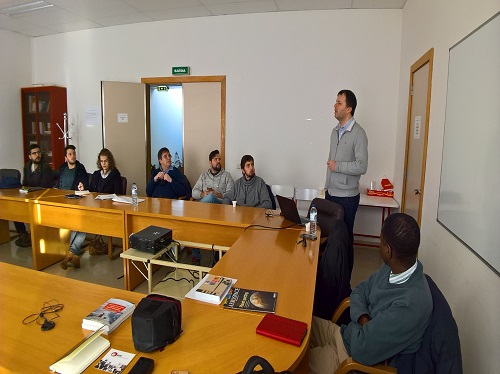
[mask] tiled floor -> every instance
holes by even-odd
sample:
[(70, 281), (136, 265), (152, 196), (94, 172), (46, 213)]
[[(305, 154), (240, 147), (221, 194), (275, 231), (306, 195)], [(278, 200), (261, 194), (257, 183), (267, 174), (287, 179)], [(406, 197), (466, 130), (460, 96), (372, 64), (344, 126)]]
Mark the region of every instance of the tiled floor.
[[(72, 268), (65, 270), (60, 268), (58, 263), (43, 270), (48, 273), (117, 288), (124, 289), (123, 270), (123, 262), (120, 258), (110, 261), (106, 255), (98, 255), (92, 256), (85, 252), (81, 259), (81, 265), (80, 269)], [(198, 280), (186, 270), (175, 270), (167, 267), (163, 267), (154, 273), (153, 281), (154, 287), (152, 292), (170, 295), (181, 299)], [(382, 263), (378, 249), (374, 248), (355, 246), (355, 262), (351, 281), (353, 287), (378, 269)], [(13, 240), (0, 246), (0, 261), (29, 268), (33, 267), (31, 247), (21, 248), (16, 246)], [(207, 251), (201, 251), (203, 256), (202, 265), (208, 266), (211, 261), (211, 253)], [(133, 291), (147, 294), (147, 282), (145, 281)], [(192, 257), (184, 251), (181, 255), (180, 261), (190, 263)]]

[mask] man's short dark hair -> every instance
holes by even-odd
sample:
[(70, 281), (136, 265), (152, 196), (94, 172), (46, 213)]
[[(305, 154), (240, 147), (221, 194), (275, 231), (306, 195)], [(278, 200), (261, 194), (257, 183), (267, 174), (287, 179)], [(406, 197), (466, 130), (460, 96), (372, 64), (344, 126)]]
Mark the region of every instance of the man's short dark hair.
[(219, 150), (212, 150), (214, 151), (210, 152), (209, 157), (209, 161), (212, 161), (214, 157), (218, 154), (220, 154)]
[(40, 146), (38, 144), (34, 143), (35, 144), (30, 144), (29, 148), (28, 149), (28, 154), (31, 154), (31, 151), (34, 149), (39, 148), (40, 150)]
[(162, 147), (158, 152), (158, 159), (159, 161), (162, 157), (163, 153), (167, 152), (170, 153), (169, 149), (165, 147)]
[(383, 239), (395, 252), (397, 258), (403, 262), (414, 261), (418, 252), (420, 241), (420, 228), (414, 218), (404, 213), (394, 213), (387, 217), (381, 231)]
[(244, 169), (245, 164), (250, 161), (253, 163), (254, 161), (253, 157), (250, 155), (244, 155), (241, 160), (240, 165), (241, 169)]
[(67, 150), (70, 149), (74, 150), (75, 151), (76, 151), (76, 147), (73, 145), (67, 145), (64, 150), (64, 154), (66, 155), (67, 154)]
[(354, 116), (355, 111), (357, 104), (357, 100), (355, 95), (352, 91), (348, 90), (343, 90), (339, 91), (338, 95), (345, 95), (346, 99), (346, 105), (347, 107), (351, 107), (351, 115)]

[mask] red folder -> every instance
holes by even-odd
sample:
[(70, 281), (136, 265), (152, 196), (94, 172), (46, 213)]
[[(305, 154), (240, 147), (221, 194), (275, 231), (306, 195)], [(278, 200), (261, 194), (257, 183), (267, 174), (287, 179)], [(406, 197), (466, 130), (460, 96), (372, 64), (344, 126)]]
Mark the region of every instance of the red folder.
[(257, 334), (263, 335), (277, 340), (297, 346), (300, 346), (307, 332), (307, 323), (268, 313), (263, 318), (256, 329)]

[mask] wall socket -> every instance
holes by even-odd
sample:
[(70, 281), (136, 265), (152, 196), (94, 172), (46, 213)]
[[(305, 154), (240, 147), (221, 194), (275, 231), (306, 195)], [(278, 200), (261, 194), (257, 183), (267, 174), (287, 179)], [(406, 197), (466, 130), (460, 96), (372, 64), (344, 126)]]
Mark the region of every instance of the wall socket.
[(238, 170), (240, 170), (240, 165), (238, 162), (236, 168)]

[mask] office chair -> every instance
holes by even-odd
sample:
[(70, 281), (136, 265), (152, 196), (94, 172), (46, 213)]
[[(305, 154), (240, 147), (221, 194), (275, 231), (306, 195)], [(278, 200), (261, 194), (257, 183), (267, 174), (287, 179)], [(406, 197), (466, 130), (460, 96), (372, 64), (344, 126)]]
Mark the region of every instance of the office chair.
[[(360, 372), (377, 374), (388, 373), (397, 373), (401, 374), (418, 373), (436, 373), (459, 374), (463, 374), (462, 360), (460, 342), (457, 325), (450, 308), (444, 296), (430, 276), (425, 274), (433, 300), (433, 309), (430, 322), (424, 334), (420, 348), (415, 353), (399, 355), (396, 368), (383, 364), (379, 364), (372, 366), (363, 365), (350, 358), (346, 359), (335, 372), (335, 374), (345, 374), (355, 370)], [(349, 304), (349, 300), (347, 298), (337, 309), (332, 318), (332, 322), (336, 323), (336, 319)]]
[(315, 204), (317, 211), (317, 223), (321, 229), (320, 246), (320, 252), (322, 252), (326, 245), (326, 241), (332, 232), (336, 221), (340, 220), (343, 221), (344, 219), (344, 211), (343, 207), (339, 204), (326, 199), (318, 198), (314, 198), (310, 204), (309, 209), (307, 213), (308, 218), (312, 204)]
[(305, 216), (308, 211), (309, 206), (311, 201), (319, 195), (319, 189), (303, 188), (295, 188), (294, 200), (296, 201), (298, 211), (301, 216)]
[(127, 187), (128, 181), (127, 183), (127, 178), (123, 176), (121, 176), (122, 193), (124, 195), (128, 194), (127, 193)]
[[(352, 251), (352, 246), (346, 223), (342, 220), (336, 220), (332, 228), (322, 256), (319, 258), (316, 276), (316, 282), (313, 307), (313, 315), (326, 320), (330, 320), (334, 314), (335, 310), (342, 302), (346, 298), (351, 294), (351, 284), (350, 286), (351, 274), (350, 259)], [(348, 324), (350, 320), (349, 316), (346, 312), (340, 321), (341, 324)], [(340, 319), (336, 317), (336, 322)]]
[(21, 174), (19, 170), (15, 169), (0, 169), (0, 188), (17, 188), (21, 187)]
[[(294, 199), (295, 193), (295, 189), (293, 186), (281, 185), (271, 185), (271, 189), (273, 197), (277, 195), (279, 195), (290, 199)], [(279, 205), (276, 201), (276, 208), (279, 208)]]
[(273, 194), (273, 193), (272, 189), (270, 185), (266, 184), (266, 185), (268, 191), (272, 206), (272, 209), (275, 210), (277, 206), (276, 204), (276, 200)]

